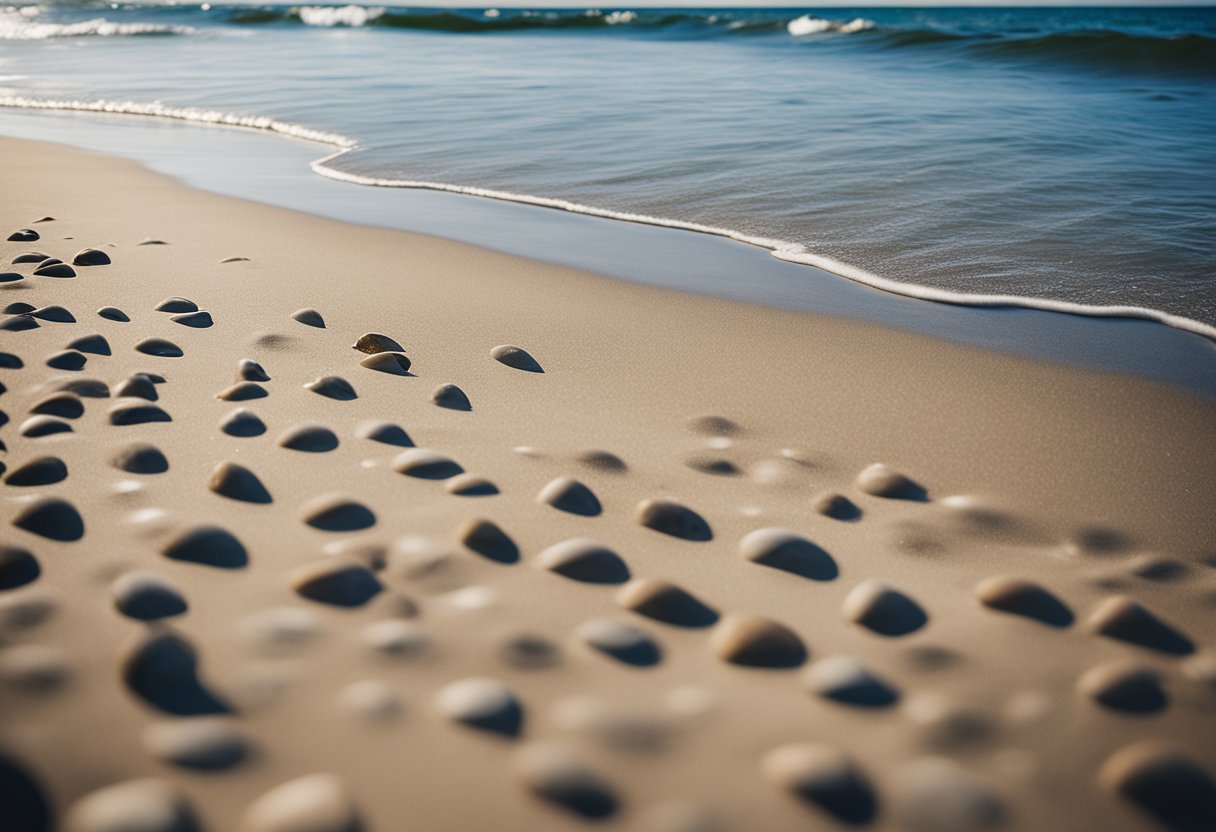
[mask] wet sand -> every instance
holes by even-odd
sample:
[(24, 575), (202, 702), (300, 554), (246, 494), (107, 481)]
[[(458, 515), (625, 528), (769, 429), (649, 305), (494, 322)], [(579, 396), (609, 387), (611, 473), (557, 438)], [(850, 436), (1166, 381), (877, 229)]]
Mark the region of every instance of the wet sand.
[(1050, 365), (824, 315), (785, 312), (637, 286), (435, 238), (348, 225), (188, 189), (129, 162), (49, 145), (3, 139), (3, 222), (0, 345), (4, 515), (0, 572), (0, 785), (20, 829), (151, 830), (641, 829), (1207, 829), (1216, 821), (1213, 495), (1216, 490), (1216, 402), (1148, 379)]

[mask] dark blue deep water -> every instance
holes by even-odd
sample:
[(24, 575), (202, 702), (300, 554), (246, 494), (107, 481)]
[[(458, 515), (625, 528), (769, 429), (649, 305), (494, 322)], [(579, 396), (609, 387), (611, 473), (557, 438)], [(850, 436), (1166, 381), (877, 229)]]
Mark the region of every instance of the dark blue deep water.
[(1009, 294), (1086, 304), (1144, 306), (1216, 326), (1216, 9), (872, 9), (453, 11), (356, 6), (161, 6), (74, 4), (0, 9), (0, 93), (4, 104), (106, 106), (204, 118), (261, 116), (324, 133), (347, 150), (317, 171), (358, 181), (440, 183), (720, 229), (766, 242), (784, 255), (865, 279), (880, 278), (963, 293)]

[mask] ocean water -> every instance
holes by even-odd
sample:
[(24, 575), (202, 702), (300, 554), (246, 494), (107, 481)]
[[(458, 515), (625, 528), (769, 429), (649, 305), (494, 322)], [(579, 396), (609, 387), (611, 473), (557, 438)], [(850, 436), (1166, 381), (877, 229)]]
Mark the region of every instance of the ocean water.
[(924, 9), (434, 10), (376, 6), (150, 5), (72, 3), (0, 8), (0, 106), (92, 109), (224, 123), (285, 133), (319, 142), (317, 173), (358, 184), (438, 187), (727, 234), (864, 282), (928, 297), (1028, 297), (1052, 304), (1144, 308), (1174, 316), (1171, 322), (1211, 334), (1216, 323), (1216, 9)]

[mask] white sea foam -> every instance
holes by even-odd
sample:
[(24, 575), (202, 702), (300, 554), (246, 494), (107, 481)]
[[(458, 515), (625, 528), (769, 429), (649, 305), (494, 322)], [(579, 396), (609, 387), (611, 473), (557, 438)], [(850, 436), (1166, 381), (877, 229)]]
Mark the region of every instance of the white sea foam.
[(71, 23), (59, 23), (41, 22), (36, 19), (42, 8), (38, 6), (11, 7), (0, 8), (0, 41), (16, 41), (43, 40), (59, 38), (129, 36), (175, 34), (188, 34), (194, 31), (193, 27), (142, 23), (117, 23), (102, 17)]
[(791, 36), (797, 37), (826, 32), (834, 32), (842, 34), (850, 34), (874, 28), (875, 24), (871, 21), (861, 18), (857, 18), (844, 23), (814, 17), (808, 14), (791, 20), (787, 23), (787, 30)]
[(331, 163), (358, 147), (355, 139), (263, 116), (246, 116), (203, 108), (173, 107), (157, 102), (80, 101), (31, 98), (23, 96), (0, 96), (0, 108), (83, 112), (161, 118), (274, 133), (332, 147), (335, 151), (309, 164), (316, 174), (341, 182), (373, 187), (426, 189), (514, 202), (592, 216), (714, 235), (767, 249), (778, 259), (814, 267), (887, 292), (930, 301), (981, 307), (1017, 307), (1096, 317), (1132, 318), (1154, 321), (1216, 340), (1216, 327), (1178, 315), (1143, 307), (1110, 305), (1096, 306), (1060, 300), (1019, 296), (959, 292), (892, 280), (827, 256), (811, 252), (800, 244), (743, 233), (730, 229), (685, 221), (599, 208), (561, 199), (422, 180), (380, 178), (339, 170)]
[(338, 7), (300, 7), (296, 10), (301, 22), (309, 26), (328, 27), (342, 26), (353, 27), (360, 27), (379, 18), (386, 10), (382, 7), (368, 7), (353, 5)]

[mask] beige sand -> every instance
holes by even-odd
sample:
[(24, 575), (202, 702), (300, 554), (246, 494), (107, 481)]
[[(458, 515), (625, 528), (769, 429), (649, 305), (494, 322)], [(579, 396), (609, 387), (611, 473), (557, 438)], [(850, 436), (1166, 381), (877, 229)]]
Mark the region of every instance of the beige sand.
[[(645, 830), (924, 829), (1128, 830), (1209, 828), (1216, 747), (1216, 534), (1216, 403), (1148, 381), (1039, 364), (829, 317), (787, 313), (633, 286), (437, 239), (356, 227), (189, 190), (126, 161), (8, 139), (0, 141), (2, 235), (29, 227), (40, 239), (0, 243), (3, 302), (68, 309), (3, 320), (0, 348), (24, 364), (1, 369), (5, 476), (0, 594), (0, 791), (32, 803), (36, 782), (60, 828), (75, 830), (536, 830), (596, 827)], [(64, 260), (76, 277), (34, 276), (38, 263), (7, 264), (29, 250)], [(110, 265), (71, 265), (86, 247), (107, 253)]]

